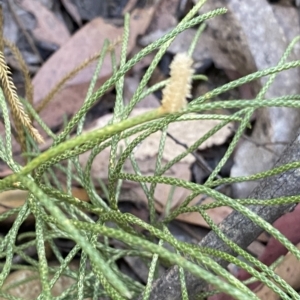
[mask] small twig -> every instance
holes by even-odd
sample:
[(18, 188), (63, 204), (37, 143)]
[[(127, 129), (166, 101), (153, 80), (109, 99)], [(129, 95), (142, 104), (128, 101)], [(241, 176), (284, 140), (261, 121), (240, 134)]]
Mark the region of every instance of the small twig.
[(22, 146), (22, 138), (24, 131), (22, 125), (27, 129), (32, 137), (39, 143), (43, 143), (43, 137), (39, 133), (37, 129), (33, 127), (32, 123), (29, 117), (17, 95), (15, 86), (10, 76), (10, 71), (5, 61), (4, 55), (0, 51), (0, 79), (3, 92), (10, 106), (12, 113), (12, 115), (17, 132), (20, 133), (19, 138)]
[(23, 57), (20, 51), (16, 46), (16, 45), (11, 42), (7, 39), (3, 38), (4, 45), (7, 46), (10, 50), (13, 56), (17, 62), (24, 77), (25, 87), (25, 97), (28, 102), (32, 105), (33, 105), (33, 88), (30, 76), (29, 70)]
[[(194, 152), (194, 151), (190, 153), (194, 156), (195, 160), (196, 158), (196, 162), (202, 169), (202, 170), (210, 174), (213, 170), (212, 169), (207, 163), (204, 158), (199, 154)], [(183, 143), (174, 137), (174, 136), (167, 132), (167, 136), (171, 138), (175, 143), (183, 147), (187, 150), (189, 147), (184, 143)], [(217, 178), (219, 179), (223, 178), (219, 175), (217, 175)]]

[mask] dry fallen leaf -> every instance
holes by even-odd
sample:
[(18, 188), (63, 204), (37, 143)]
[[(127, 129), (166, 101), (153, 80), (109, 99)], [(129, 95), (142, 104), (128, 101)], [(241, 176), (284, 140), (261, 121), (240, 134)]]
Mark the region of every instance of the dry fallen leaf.
[[(6, 278), (2, 287), (1, 286), (1, 291), (9, 294), (15, 297), (20, 297), (25, 300), (30, 300), (35, 299), (39, 296), (42, 291), (41, 283), (39, 279), (39, 273), (35, 271), (27, 270), (19, 270), (13, 272)], [(65, 276), (61, 276), (56, 282), (51, 290), (52, 296), (58, 296), (62, 294), (67, 288), (76, 283), (75, 279)], [(71, 263), (71, 269), (78, 269), (78, 263)], [(3, 300), (7, 298), (0, 297), (0, 300)], [(22, 282), (19, 285), (18, 282)], [(91, 298), (86, 298), (87, 300)], [(10, 288), (8, 287), (13, 286)]]
[[(7, 191), (4, 191), (0, 193), (0, 215), (11, 209), (16, 208), (22, 206), (25, 202), (27, 198), (28, 194), (28, 191), (20, 190), (11, 190)], [(89, 198), (85, 190), (81, 188), (72, 187), (72, 195), (77, 198), (83, 201), (89, 201)], [(15, 218), (15, 214), (7, 219), (3, 220), (2, 222), (12, 223)], [(33, 220), (32, 216), (30, 217), (29, 217), (27, 221), (32, 222)]]
[[(222, 206), (217, 208), (211, 209), (206, 211), (207, 213), (212, 219), (215, 224), (219, 224), (222, 221), (233, 211), (230, 207)], [(186, 213), (178, 216), (176, 219), (189, 223), (196, 225), (200, 225), (204, 227), (208, 227), (208, 225), (207, 224), (199, 213)], [(193, 199), (189, 206), (193, 206), (197, 204), (203, 196), (204, 195), (200, 195)], [(213, 202), (215, 201), (211, 198), (206, 198), (205, 200), (200, 203), (202, 204), (208, 204)]]
[[(10, 190), (8, 191), (4, 191), (0, 193), (0, 215), (11, 209), (20, 207), (24, 204), (27, 198), (28, 194), (28, 192), (23, 190)], [(10, 224), (15, 220), (16, 215), (13, 215), (8, 218), (2, 221), (2, 222)], [(26, 220), (31, 223), (33, 223), (33, 218), (31, 214), (30, 217)]]
[[(109, 24), (100, 18), (95, 18), (72, 36), (58, 51), (53, 54), (41, 68), (33, 79), (34, 91), (34, 101), (37, 105), (63, 77), (89, 57), (100, 51), (106, 39), (113, 41), (118, 39), (122, 36), (123, 28), (117, 27)], [(96, 63), (92, 63), (71, 80), (70, 80), (41, 113), (41, 117), (49, 127), (57, 127), (63, 122), (63, 115), (73, 115), (81, 107), (87, 91)], [(138, 9), (133, 12), (131, 16), (130, 27), (130, 36), (128, 46), (128, 52), (130, 52), (135, 44), (136, 37), (141, 34), (147, 29), (152, 17), (153, 11), (151, 7), (147, 9)], [(111, 60), (108, 55), (104, 60), (96, 85), (98, 89), (112, 74)], [(118, 58), (120, 51), (120, 45), (117, 45), (115, 49)]]
[(72, 1), (68, 0), (61, 0), (61, 1), (64, 6), (64, 7), (68, 12), (73, 19), (77, 24), (80, 28), (82, 24), (81, 17), (76, 6)]
[[(284, 258), (280, 264), (274, 269), (275, 273), (288, 283), (293, 289), (298, 290), (299, 290), (300, 286), (300, 263), (298, 259), (292, 254), (288, 253)], [(259, 299), (264, 300), (279, 300), (280, 296), (272, 291), (267, 286), (263, 285), (263, 286), (258, 287), (255, 292)], [(300, 244), (298, 244), (296, 248), (300, 249)]]
[(8, 209), (20, 207), (22, 205), (23, 205), (27, 197), (28, 193), (27, 191), (21, 190), (11, 190), (7, 191), (4, 191), (0, 193), (0, 214), (1, 214), (8, 210)]
[(58, 45), (56, 46), (61, 46), (70, 38), (70, 34), (65, 24), (55, 16), (55, 14), (44, 6), (41, 2), (37, 1), (27, 0), (21, 0), (20, 5), (27, 11), (28, 11), (34, 15), (36, 19), (36, 27), (32, 31), (33, 35), (36, 40), (48, 43)]

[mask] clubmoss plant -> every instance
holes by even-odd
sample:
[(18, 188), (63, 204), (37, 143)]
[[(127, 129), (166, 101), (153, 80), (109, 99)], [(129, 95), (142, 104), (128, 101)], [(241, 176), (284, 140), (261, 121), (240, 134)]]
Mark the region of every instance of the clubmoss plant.
[[(0, 277), (0, 297), (7, 299), (22, 299), (9, 294), (13, 287), (24, 282), (19, 282), (9, 287), (1, 288), (11, 271), (25, 269), (37, 271), (43, 289), (38, 299), (98, 299), (105, 296), (114, 299), (134, 299), (141, 295), (142, 299), (149, 299), (152, 285), (155, 279), (157, 265), (163, 261), (178, 267), (183, 299), (189, 299), (186, 286), (184, 272), (189, 272), (213, 285), (218, 291), (227, 293), (237, 299), (258, 299), (256, 295), (213, 259), (218, 257), (239, 266), (264, 283), (284, 299), (297, 298), (298, 294), (282, 279), (276, 276), (274, 272), (228, 239), (213, 222), (206, 210), (221, 206), (229, 206), (245, 215), (283, 243), (300, 260), (300, 252), (276, 229), (248, 209), (247, 205), (257, 203), (257, 199), (233, 200), (212, 188), (221, 184), (265, 178), (300, 166), (300, 161), (249, 177), (216, 179), (217, 174), (228, 159), (256, 109), (263, 107), (282, 106), (300, 108), (300, 95), (292, 95), (266, 100), (264, 94), (278, 72), (300, 66), (300, 61), (286, 62), (288, 55), (299, 38), (295, 39), (287, 49), (278, 65), (231, 82), (187, 103), (186, 97), (190, 96), (191, 81), (199, 79), (193, 72), (191, 54), (207, 20), (227, 12), (222, 8), (197, 16), (198, 9), (204, 4), (203, 0), (198, 2), (182, 21), (170, 32), (126, 61), (126, 50), (129, 33), (129, 15), (125, 16), (120, 65), (116, 65), (114, 46), (107, 41), (100, 52), (79, 66), (61, 81), (35, 110), (32, 105), (32, 93), (25, 66), (22, 68), (27, 88), (26, 99), (19, 98), (16, 94), (2, 52), (0, 52), (1, 82), (0, 104), (5, 128), (5, 140), (0, 139), (0, 157), (14, 173), (0, 181), (0, 191), (19, 189), (28, 191), (28, 198), (24, 205), (1, 214), (0, 222), (15, 214), (15, 221), (5, 236), (0, 239), (1, 272)], [(165, 172), (191, 152), (195, 151), (204, 141), (231, 121), (239, 123), (238, 129), (225, 155), (203, 186), (176, 178), (164, 176)], [(41, 111), (65, 83), (91, 61), (96, 59), (98, 63), (85, 100), (81, 108), (65, 126), (62, 132), (55, 136), (35, 111)], [(168, 225), (176, 216), (188, 212), (198, 212), (221, 238), (251, 265), (223, 252), (178, 241), (168, 230)], [(191, 146), (166, 164), (162, 166), (162, 157), (168, 125), (173, 122), (194, 119), (217, 119), (221, 122)], [(197, 24), (199, 28), (188, 54), (177, 54), (171, 66), (171, 77), (147, 89), (147, 84), (153, 71), (175, 37), (181, 32)], [(138, 181), (147, 197), (150, 220), (149, 224), (128, 213), (122, 213), (119, 209), (118, 201), (123, 180)], [(83, 125), (86, 114), (95, 102), (113, 85), (116, 90), (116, 101), (113, 120), (110, 124), (94, 131), (83, 133)], [(154, 192), (158, 182), (177, 187), (184, 187), (192, 192), (178, 208), (165, 214), (163, 219), (157, 220), (154, 207)], [(162, 130), (155, 170), (153, 176), (143, 176), (133, 154), (135, 147), (151, 134)], [(155, 50), (155, 56), (128, 105), (124, 105), (122, 93), (125, 73), (144, 57)], [(208, 102), (214, 97), (224, 92), (270, 74), (269, 80), (255, 99)], [(108, 181), (106, 188), (107, 199), (102, 199), (98, 194), (90, 175), (92, 165), (97, 154), (111, 146), (110, 165), (107, 171)], [(116, 261), (125, 256), (138, 256), (149, 264), (148, 280), (145, 286), (121, 272)], [(159, 89), (163, 89), (162, 105), (157, 109), (135, 117), (128, 117), (136, 104), (149, 94)], [(23, 167), (14, 161), (12, 151), (12, 131), (7, 103), (9, 103), (18, 135), (25, 134), (25, 143), (19, 139), (26, 151), (28, 161)], [(115, 72), (98, 90), (94, 91), (96, 80), (106, 54), (110, 55)], [(17, 243), (19, 228), (30, 214), (35, 215), (36, 231), (26, 233), (26, 243)], [(32, 127), (30, 118), (34, 119), (54, 142), (46, 152), (40, 153), (37, 143), (42, 140), (40, 134)], [(72, 278), (76, 281), (58, 297), (51, 296), (51, 288), (62, 275)], [(91, 202), (84, 202), (71, 195), (72, 181), (82, 186), (88, 193)], [(72, 240), (76, 244), (64, 258), (54, 241), (59, 238)], [(216, 202), (199, 206), (187, 206), (200, 192), (211, 196)], [(202, 113), (220, 108), (234, 108), (238, 111), (231, 116)], [(287, 197), (265, 201), (268, 205), (299, 202), (298, 197)], [(46, 243), (50, 247), (59, 265), (50, 267), (46, 253)], [(123, 173), (123, 165), (128, 157), (131, 161), (136, 174)], [(87, 165), (83, 168), (79, 162), (79, 155), (91, 149)], [(80, 264), (77, 270), (70, 268), (70, 262), (80, 253)], [(64, 173), (67, 180), (62, 184), (55, 175), (56, 168)], [(38, 258), (34, 259), (27, 254), (26, 249), (36, 247)], [(14, 264), (13, 259), (16, 254), (23, 258), (27, 265)], [(111, 247), (111, 239), (120, 241), (126, 245), (122, 248)], [(150, 237), (137, 232), (132, 225), (138, 225), (149, 233)], [(127, 143), (120, 153), (119, 142), (125, 139)], [(127, 138), (138, 133), (138, 137), (129, 143)], [(164, 243), (170, 244), (175, 251), (166, 250)], [(77, 133), (73, 138), (68, 137), (75, 128)], [(1, 44), (16, 49), (5, 41)], [(107, 225), (109, 221), (115, 224), (113, 228)], [(91, 214), (96, 215), (98, 220), (91, 219)], [(17, 57), (18, 52), (12, 50)], [(220, 277), (228, 279), (223, 281)]]

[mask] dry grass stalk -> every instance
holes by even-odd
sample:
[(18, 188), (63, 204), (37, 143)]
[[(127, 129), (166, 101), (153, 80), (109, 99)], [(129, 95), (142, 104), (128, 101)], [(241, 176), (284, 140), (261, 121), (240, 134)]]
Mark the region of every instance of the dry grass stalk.
[[(22, 125), (13, 115), (12, 117), (15, 125), (16, 127), (16, 131), (14, 127), (11, 127), (11, 130), (13, 135), (17, 141), (21, 146), (22, 150), (25, 150), (26, 145), (25, 134)], [(4, 45), (3, 28), (4, 24), (3, 13), (3, 9), (1, 5), (0, 6), (0, 51), (3, 52), (4, 52)], [(4, 121), (2, 116), (1, 115), (1, 120), (4, 125)]]
[(116, 47), (117, 46), (122, 43), (122, 41), (123, 37), (121, 36), (119, 36), (116, 38), (111, 42), (110, 43), (107, 49), (107, 52), (109, 52), (113, 51)]
[[(78, 66), (68, 73), (61, 79), (59, 83), (57, 83), (38, 105), (35, 109), (38, 113), (42, 111), (46, 106), (60, 90), (66, 82), (72, 78), (76, 75), (83, 69), (89, 65), (92, 62), (96, 60), (100, 57), (101, 52), (99, 52), (90, 57), (84, 61)], [(110, 44), (107, 50), (109, 52), (114, 50), (117, 45), (121, 43), (122, 39), (122, 37), (120, 36)]]
[(97, 53), (84, 61), (78, 66), (64, 76), (41, 101), (35, 109), (38, 113), (42, 111), (46, 106), (60, 90), (66, 82), (72, 78), (76, 75), (83, 69), (89, 65), (90, 63), (99, 58), (100, 54), (101, 53)]
[(29, 117), (26, 113), (23, 106), (18, 97), (16, 93), (16, 89), (14, 85), (10, 76), (10, 71), (5, 61), (4, 56), (2, 52), (0, 52), (0, 78), (2, 86), (3, 91), (8, 101), (11, 108), (14, 120), (19, 120), (23, 126), (27, 129), (30, 135), (39, 143), (45, 142), (39, 133), (37, 129), (34, 128)]
[(4, 38), (3, 37), (4, 45), (8, 47), (15, 58), (19, 64), (22, 73), (24, 77), (25, 85), (25, 97), (32, 106), (33, 102), (33, 88), (31, 80), (29, 71), (25, 61), (20, 51), (16, 46), (15, 44)]

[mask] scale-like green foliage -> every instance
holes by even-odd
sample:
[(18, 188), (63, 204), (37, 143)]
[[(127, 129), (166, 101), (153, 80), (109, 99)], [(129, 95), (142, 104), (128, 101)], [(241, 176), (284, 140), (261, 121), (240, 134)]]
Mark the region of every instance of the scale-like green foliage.
[[(54, 299), (83, 299), (87, 297), (94, 299), (105, 295), (113, 299), (127, 299), (143, 295), (143, 299), (148, 299), (155, 276), (157, 265), (162, 261), (179, 266), (180, 281), (182, 288), (182, 299), (188, 299), (184, 273), (187, 271), (215, 286), (217, 290), (227, 293), (238, 299), (258, 299), (255, 294), (226, 270), (214, 261), (213, 257), (218, 257), (242, 267), (279, 294), (282, 299), (298, 299), (297, 293), (282, 279), (276, 276), (271, 268), (265, 266), (227, 238), (213, 222), (205, 210), (225, 205), (239, 211), (283, 243), (290, 252), (300, 259), (300, 252), (276, 229), (248, 209), (246, 205), (258, 203), (259, 199), (231, 199), (212, 188), (222, 184), (265, 178), (300, 166), (299, 161), (248, 177), (214, 179), (232, 153), (244, 129), (249, 125), (250, 117), (257, 108), (279, 106), (300, 108), (300, 94), (265, 100), (264, 94), (278, 72), (300, 66), (300, 61), (285, 62), (298, 38), (293, 41), (276, 67), (251, 74), (214, 90), (190, 102), (186, 107), (171, 112), (164, 107), (136, 117), (128, 118), (134, 106), (148, 94), (167, 85), (171, 79), (147, 89), (146, 85), (158, 63), (170, 44), (178, 34), (186, 29), (201, 24), (189, 52), (191, 54), (207, 19), (226, 13), (226, 9), (218, 9), (199, 16), (195, 16), (205, 0), (198, 2), (186, 17), (171, 32), (142, 50), (126, 62), (126, 50), (129, 33), (129, 17), (125, 16), (125, 26), (120, 66), (116, 66), (115, 54), (107, 42), (103, 47), (96, 70), (83, 106), (66, 125), (62, 133), (56, 136), (44, 123), (27, 101), (23, 101), (27, 110), (53, 140), (53, 146), (41, 154), (34, 140), (27, 134), (27, 157), (35, 157), (24, 166), (18, 165), (13, 159), (11, 147), (11, 129), (7, 101), (1, 91), (0, 105), (5, 125), (5, 142), (0, 138), (0, 157), (13, 170), (13, 174), (0, 181), (0, 190), (23, 189), (29, 191), (28, 199), (22, 207), (8, 211), (0, 216), (1, 221), (17, 213), (11, 229), (0, 241), (0, 255), (6, 262), (1, 263), (0, 288), (11, 271), (19, 269), (38, 270), (43, 291), (38, 299), (52, 299), (51, 288), (62, 275), (72, 277), (77, 282)], [(174, 178), (164, 176), (166, 171), (196, 149), (213, 134), (231, 121), (240, 122), (239, 127), (226, 153), (205, 184), (201, 185)], [(180, 214), (193, 211), (199, 213), (223, 241), (231, 247), (251, 265), (218, 250), (202, 248), (176, 240), (167, 229), (168, 223)], [(162, 158), (168, 124), (176, 121), (193, 119), (219, 119), (221, 123), (163, 167)], [(119, 212), (118, 199), (121, 192), (122, 179), (139, 182), (147, 196), (151, 222), (145, 222), (130, 214)], [(116, 104), (112, 123), (98, 130), (82, 134), (83, 124), (86, 114), (91, 107), (112, 85), (116, 87)], [(176, 187), (183, 187), (193, 192), (176, 210), (166, 213), (163, 220), (158, 221), (155, 216), (154, 193), (157, 183), (167, 184)], [(134, 148), (151, 133), (162, 130), (154, 176), (143, 176), (133, 154)], [(122, 96), (125, 73), (146, 55), (158, 50), (130, 103), (125, 107)], [(107, 202), (98, 195), (90, 176), (91, 166), (96, 155), (109, 146), (111, 147), (110, 165), (108, 171)], [(237, 100), (209, 102), (211, 98), (231, 89), (270, 74), (269, 81), (254, 100)], [(120, 271), (116, 262), (124, 256), (138, 256), (149, 264), (148, 280), (145, 287)], [(97, 91), (93, 92), (97, 76), (105, 56), (110, 52), (115, 73)], [(90, 197), (90, 203), (83, 202), (71, 195), (72, 180), (82, 185)], [(36, 231), (18, 236), (18, 230), (30, 213), (36, 218)], [(58, 238), (71, 239), (76, 244), (64, 258), (53, 241)], [(187, 206), (200, 192), (210, 196), (217, 202), (200, 206)], [(263, 204), (274, 205), (299, 202), (297, 196), (266, 200)], [(45, 241), (49, 245), (59, 263), (57, 267), (49, 266), (46, 254)], [(238, 111), (231, 116), (202, 113), (220, 108), (234, 108)], [(92, 149), (86, 168), (79, 164), (78, 155)], [(122, 171), (126, 158), (130, 158), (136, 174), (127, 174)], [(79, 270), (75, 271), (69, 267), (70, 262), (80, 251), (81, 255)], [(55, 168), (66, 174), (65, 192), (55, 174)], [(120, 241), (127, 246), (122, 249), (112, 248), (109, 243), (110, 238)], [(26, 253), (26, 248), (36, 246), (38, 257), (37, 261)], [(150, 233), (151, 239), (135, 231), (133, 225), (137, 225)], [(27, 266), (15, 264), (12, 259), (17, 254), (27, 262)], [(20, 299), (9, 295), (9, 289), (0, 289), (0, 296), (9, 299)], [(70, 133), (77, 125), (77, 136), (67, 140)], [(124, 138), (127, 144), (126, 148), (120, 150), (118, 144)], [(141, 134), (131, 142), (126, 139), (137, 132)], [(18, 245), (17, 239), (26, 238), (28, 242)], [(88, 213), (96, 214), (99, 219), (95, 222)], [(164, 247), (164, 243), (171, 245), (175, 251), (171, 251)], [(108, 221), (116, 224), (113, 228), (108, 226)], [(228, 280), (223, 282), (218, 275)], [(67, 164), (62, 164), (62, 160), (67, 160)], [(263, 271), (258, 273), (255, 267)], [(27, 282), (36, 278), (28, 278)], [(170, 193), (169, 201), (173, 200)]]

